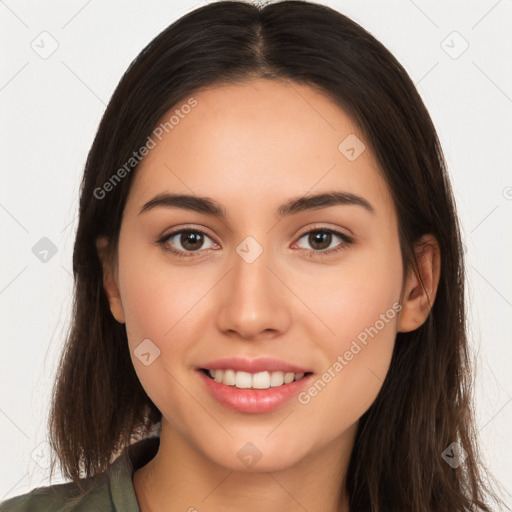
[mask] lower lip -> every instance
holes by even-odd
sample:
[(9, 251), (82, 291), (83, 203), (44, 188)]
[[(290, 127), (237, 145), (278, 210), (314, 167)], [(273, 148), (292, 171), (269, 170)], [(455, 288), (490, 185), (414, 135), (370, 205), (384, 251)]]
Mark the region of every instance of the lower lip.
[(277, 387), (272, 387), (265, 389), (258, 390), (250, 389), (240, 389), (234, 386), (229, 386), (218, 382), (210, 378), (202, 371), (198, 370), (199, 373), (208, 390), (215, 399), (223, 405), (235, 411), (247, 413), (263, 413), (272, 411), (283, 405), (300, 392), (310, 380), (313, 375), (312, 373), (294, 382)]

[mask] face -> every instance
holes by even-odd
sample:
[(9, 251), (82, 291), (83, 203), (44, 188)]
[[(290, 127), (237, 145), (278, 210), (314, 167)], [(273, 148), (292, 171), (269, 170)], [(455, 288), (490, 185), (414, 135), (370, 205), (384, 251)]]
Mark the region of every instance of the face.
[[(261, 79), (242, 84), (207, 88), (193, 94), (196, 106), (182, 110), (178, 121), (159, 138), (137, 169), (124, 212), (113, 279), (107, 289), (113, 315), (126, 325), (132, 362), (143, 387), (163, 415), (163, 428), (176, 433), (201, 456), (220, 466), (240, 470), (244, 468), (244, 453), (260, 453), (257, 470), (275, 470), (290, 467), (321, 452), (332, 452), (352, 441), (358, 421), (377, 396), (389, 367), (398, 325), (403, 273), (396, 214), (386, 185), (367, 141), (349, 116), (324, 95), (307, 86)], [(193, 199), (178, 203), (165, 195), (188, 195), (209, 199), (209, 210)], [(337, 201), (304, 201), (312, 196), (337, 193)], [(214, 381), (201, 369), (221, 368)], [(276, 386), (286, 373), (292, 373), (293, 382)]]

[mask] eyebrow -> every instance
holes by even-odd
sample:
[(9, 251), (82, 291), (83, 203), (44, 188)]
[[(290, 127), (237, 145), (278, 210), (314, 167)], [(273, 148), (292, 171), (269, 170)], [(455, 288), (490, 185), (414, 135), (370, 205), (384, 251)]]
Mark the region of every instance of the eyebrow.
[[(375, 209), (367, 200), (360, 196), (345, 192), (333, 191), (313, 195), (303, 196), (291, 199), (277, 208), (275, 214), (277, 218), (281, 218), (305, 211), (321, 209), (341, 205), (352, 205), (361, 207), (370, 213), (375, 215)], [(158, 207), (184, 209), (215, 216), (223, 219), (227, 219), (227, 213), (224, 207), (210, 198), (192, 195), (163, 193), (156, 196), (144, 204), (139, 214), (152, 210)]]

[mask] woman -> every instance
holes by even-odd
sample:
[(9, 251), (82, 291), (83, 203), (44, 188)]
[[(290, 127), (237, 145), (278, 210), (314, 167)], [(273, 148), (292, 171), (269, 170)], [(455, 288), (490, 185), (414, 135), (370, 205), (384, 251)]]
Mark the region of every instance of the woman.
[(70, 483), (41, 488), (3, 503), (1, 510), (190, 510), (440, 511), (490, 510), (479, 467), (468, 385), (470, 381), (464, 310), (464, 270), (456, 209), (436, 132), (423, 103), (404, 69), (377, 40), (345, 16), (321, 5), (291, 1), (259, 7), (241, 2), (219, 2), (194, 10), (170, 26), (143, 50), (122, 78), (103, 117), (85, 167), (73, 264), (76, 286), (73, 323), (56, 382), (50, 421), (51, 444)]

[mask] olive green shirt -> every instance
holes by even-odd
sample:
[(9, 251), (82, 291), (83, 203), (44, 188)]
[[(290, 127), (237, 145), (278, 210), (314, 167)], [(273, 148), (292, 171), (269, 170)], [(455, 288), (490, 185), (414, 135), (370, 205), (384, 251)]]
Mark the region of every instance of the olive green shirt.
[(0, 504), (0, 512), (36, 512), (40, 511), (55, 512), (65, 512), (69, 511), (84, 512), (140, 512), (133, 485), (133, 473), (152, 459), (158, 451), (159, 437), (151, 437), (146, 439), (139, 441), (125, 449), (121, 454), (111, 465), (108, 470), (99, 475), (85, 479), (85, 483), (91, 484), (91, 490), (84, 496), (79, 496), (81, 492), (75, 483), (71, 482), (58, 484), (37, 488), (25, 494), (8, 499)]

